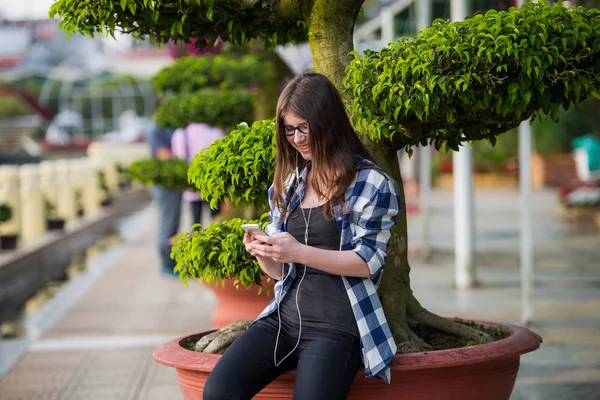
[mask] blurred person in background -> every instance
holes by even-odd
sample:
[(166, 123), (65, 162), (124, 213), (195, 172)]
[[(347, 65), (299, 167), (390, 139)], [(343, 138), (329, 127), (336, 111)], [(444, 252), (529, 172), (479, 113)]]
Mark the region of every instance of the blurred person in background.
[[(204, 123), (192, 123), (185, 128), (176, 130), (173, 134), (171, 141), (171, 149), (174, 157), (184, 159), (190, 163), (202, 148), (207, 148), (213, 141), (225, 136), (225, 133), (221, 130)], [(183, 199), (190, 204), (192, 216), (192, 224), (200, 223), (204, 226), (208, 225), (211, 221), (202, 221), (202, 210), (209, 207), (209, 203), (201, 199), (200, 192), (189, 190), (183, 193)], [(211, 217), (213, 217), (220, 211), (218, 210), (211, 210)]]
[[(173, 269), (177, 263), (170, 258), (171, 250), (171, 237), (175, 235), (178, 231), (180, 222), (181, 208), (182, 192), (168, 189), (160, 186), (155, 185), (150, 188), (153, 199), (156, 203), (158, 208), (158, 219), (159, 227), (157, 240), (157, 244), (161, 261), (161, 269), (164, 274), (174, 274)], [(173, 154), (171, 150), (171, 142), (174, 131), (170, 127), (160, 128), (155, 121), (148, 132), (148, 142), (151, 148), (151, 154), (153, 158), (162, 159), (169, 159), (173, 158)]]

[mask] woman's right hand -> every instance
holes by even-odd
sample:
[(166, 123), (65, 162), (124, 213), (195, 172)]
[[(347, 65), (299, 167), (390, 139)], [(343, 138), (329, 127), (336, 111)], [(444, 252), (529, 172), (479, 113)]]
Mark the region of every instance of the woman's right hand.
[(243, 242), (245, 246), (246, 251), (250, 253), (253, 256), (258, 258), (259, 259), (264, 259), (266, 258), (261, 256), (256, 253), (255, 245), (254, 247), (253, 245), (259, 244), (263, 245), (267, 244), (263, 242), (258, 240), (252, 240), (252, 239), (249, 233), (245, 233), (244, 235)]
[(251, 237), (249, 233), (245, 232), (244, 234), (243, 241), (244, 245), (246, 245), (246, 249), (248, 249), (247, 245), (252, 242), (252, 241)]
[(252, 240), (251, 236), (247, 233), (245, 233), (243, 238), (243, 242), (245, 246), (246, 251), (256, 258), (262, 270), (269, 276), (274, 279), (279, 280), (283, 278), (283, 268), (281, 263), (276, 262), (271, 258), (262, 256), (257, 253), (256, 246), (259, 245), (263, 245), (271, 246), (266, 243), (258, 240)]

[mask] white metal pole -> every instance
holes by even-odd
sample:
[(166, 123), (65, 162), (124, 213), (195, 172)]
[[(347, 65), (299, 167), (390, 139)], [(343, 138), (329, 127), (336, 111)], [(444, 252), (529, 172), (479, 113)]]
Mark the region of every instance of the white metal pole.
[(388, 7), (384, 7), (380, 12), (381, 24), (381, 36), (382, 44), (384, 47), (394, 40), (394, 15)]
[[(431, 185), (431, 149), (428, 145), (418, 149), (420, 187), (419, 196), (419, 201), (421, 217), (421, 230), (422, 234), (421, 245), (421, 255), (424, 260), (430, 259), (431, 255), (430, 221)], [(431, 0), (420, 0), (415, 3), (416, 7), (417, 21), (417, 33), (426, 28), (431, 22), (432, 17), (431, 6)]]
[[(459, 151), (453, 154), (454, 205), (455, 263), (455, 284), (457, 289), (465, 289), (473, 287), (475, 282), (474, 251), (474, 220), (473, 213), (474, 207), (472, 181), (472, 149), (465, 143)], [(451, 0), (451, 21), (463, 21), (467, 15), (467, 6), (465, 0)]]
[(532, 303), (534, 278), (533, 263), (533, 244), (531, 192), (531, 167), (530, 163), (531, 157), (531, 128), (528, 120), (522, 122), (519, 128), (519, 177), (521, 196), (521, 236), (520, 240), (521, 260), (521, 281), (522, 309), (521, 322), (524, 324), (531, 322), (533, 315), (533, 308)]
[[(534, 312), (533, 307), (534, 268), (533, 241), (533, 230), (531, 196), (532, 191), (531, 182), (531, 156), (532, 148), (531, 127), (528, 120), (522, 122), (519, 127), (519, 180), (521, 196), (521, 224), (520, 251), (521, 273), (521, 322), (526, 325), (532, 321)], [(525, 1), (517, 0), (517, 6), (521, 7)]]

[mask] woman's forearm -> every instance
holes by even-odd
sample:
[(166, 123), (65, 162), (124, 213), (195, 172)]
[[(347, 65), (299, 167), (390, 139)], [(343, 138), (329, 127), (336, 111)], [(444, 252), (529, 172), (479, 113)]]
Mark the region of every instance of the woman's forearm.
[(370, 276), (370, 271), (365, 261), (352, 250), (343, 251), (331, 250), (326, 250), (304, 245), (301, 245), (297, 262), (329, 273), (345, 276), (366, 278)]
[[(287, 263), (290, 262), (302, 264), (334, 274), (343, 276), (367, 278), (371, 275), (368, 265), (358, 254), (351, 250), (342, 251), (336, 250), (326, 250), (301, 244), (287, 232), (282, 232), (272, 236), (258, 235), (256, 237), (258, 241), (248, 244), (247, 249), (254, 255), (277, 264), (281, 262)], [(260, 266), (270, 275), (269, 270), (280, 277), (281, 271), (277, 272), (270, 263)]]
[(257, 260), (261, 268), (267, 275), (276, 280), (280, 280), (283, 279), (282, 272), (283, 266), (282, 268), (282, 263), (274, 261), (274, 260), (268, 257), (264, 257), (256, 256)]

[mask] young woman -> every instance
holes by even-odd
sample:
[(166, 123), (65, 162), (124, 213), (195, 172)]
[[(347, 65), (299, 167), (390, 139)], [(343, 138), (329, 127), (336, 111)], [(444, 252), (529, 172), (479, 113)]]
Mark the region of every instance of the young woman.
[(391, 231), (396, 222), (400, 202), (398, 185), (373, 163), (352, 127), (338, 92), (326, 76), (306, 73), (293, 79), (282, 92), (277, 107), (276, 153), (274, 183), (269, 191), (271, 222), (268, 228), (269, 236), (257, 235), (253, 241), (247, 233), (244, 238), (247, 251), (256, 257), (262, 269), (276, 281), (275, 297), (250, 328), (232, 344), (212, 371), (204, 388), (204, 399), (249, 399), (286, 370), (296, 369), (294, 399), (345, 399), (359, 368), (364, 365), (366, 377), (376, 376), (389, 383), (389, 363), (397, 351), (376, 291), (381, 278)]

